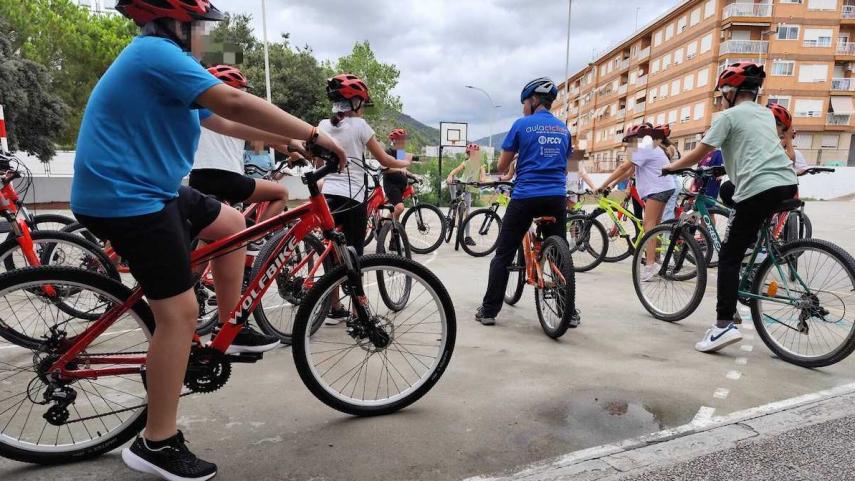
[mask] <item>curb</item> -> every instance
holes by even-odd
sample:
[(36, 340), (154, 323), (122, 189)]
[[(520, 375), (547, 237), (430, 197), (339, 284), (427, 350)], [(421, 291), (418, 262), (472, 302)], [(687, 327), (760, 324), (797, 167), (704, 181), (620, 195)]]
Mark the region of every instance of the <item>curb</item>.
[(635, 438), (585, 449), (530, 465), (512, 474), (491, 476), (482, 474), (463, 481), (512, 481), (609, 480), (633, 474), (638, 474), (651, 468), (664, 466), (733, 447), (743, 440), (771, 436), (798, 428), (855, 414), (855, 383), (853, 383), (716, 417), (705, 416), (701, 413), (690, 423)]

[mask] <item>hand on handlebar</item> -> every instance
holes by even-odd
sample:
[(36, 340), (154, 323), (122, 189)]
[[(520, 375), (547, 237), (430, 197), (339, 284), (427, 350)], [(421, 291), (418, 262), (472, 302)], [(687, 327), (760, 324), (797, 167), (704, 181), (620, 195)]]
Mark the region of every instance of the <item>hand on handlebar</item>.
[(316, 143), (320, 146), (334, 153), (339, 160), (339, 171), (343, 170), (347, 165), (348, 158), (345, 152), (337, 142), (326, 134), (319, 131)]

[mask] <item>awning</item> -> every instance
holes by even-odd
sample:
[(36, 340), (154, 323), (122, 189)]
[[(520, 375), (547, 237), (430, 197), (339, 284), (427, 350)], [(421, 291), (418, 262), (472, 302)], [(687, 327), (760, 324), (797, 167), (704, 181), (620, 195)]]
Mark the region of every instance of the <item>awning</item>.
[(644, 89), (636, 93), (635, 98), (637, 100), (643, 97), (646, 97), (647, 91), (648, 90)]
[(847, 115), (855, 113), (855, 109), (853, 106), (852, 98), (847, 96), (831, 96), (831, 106), (834, 113), (837, 114)]

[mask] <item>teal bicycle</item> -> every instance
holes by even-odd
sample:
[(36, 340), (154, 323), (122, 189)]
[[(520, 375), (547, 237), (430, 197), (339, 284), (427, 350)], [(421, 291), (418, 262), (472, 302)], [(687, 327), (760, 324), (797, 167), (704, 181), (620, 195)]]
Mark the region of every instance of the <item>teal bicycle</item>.
[[(763, 224), (753, 250), (743, 265), (739, 282), (739, 301), (750, 308), (754, 326), (766, 346), (782, 360), (804, 367), (819, 367), (835, 364), (855, 351), (855, 261), (845, 250), (830, 242), (814, 239), (798, 239), (787, 243), (775, 235), (771, 216)], [(701, 249), (695, 239), (697, 230), (705, 226), (712, 238), (713, 246), (719, 251), (721, 242), (710, 215), (710, 209), (716, 200), (698, 193), (694, 211), (683, 214), (676, 223), (660, 225), (645, 233), (634, 256), (633, 277), (636, 292), (642, 304), (656, 318), (672, 322), (684, 319), (696, 310), (706, 290), (707, 268)], [(704, 187), (714, 178), (725, 174), (722, 167), (700, 169), (684, 169), (674, 173), (699, 179)], [(642, 281), (642, 273), (646, 267), (649, 249), (654, 249), (656, 272), (652, 278)], [(781, 203), (773, 214), (787, 213), (803, 207), (803, 201), (792, 199)]]

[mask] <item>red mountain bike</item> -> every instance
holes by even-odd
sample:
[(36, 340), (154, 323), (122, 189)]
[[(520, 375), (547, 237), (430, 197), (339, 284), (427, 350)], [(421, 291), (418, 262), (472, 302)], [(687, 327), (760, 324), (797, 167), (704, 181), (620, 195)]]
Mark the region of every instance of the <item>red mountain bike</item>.
[[(456, 322), (451, 297), (436, 276), (418, 263), (396, 256), (377, 255), (357, 257), (336, 227), (325, 199), (316, 183), (339, 164), (328, 152), (315, 152), (324, 156), (324, 167), (303, 176), (310, 193), (310, 202), (194, 251), (191, 261), (196, 267), (267, 233), (285, 229), (265, 267), (256, 273), (222, 329), (207, 345), (195, 337), (184, 382), (187, 394), (213, 392), (228, 382), (233, 362), (257, 362), (262, 356), (224, 354), (245, 321), (288, 262), (301, 238), (319, 229), (328, 242), (324, 254), (332, 258), (335, 267), (318, 281), (301, 302), (293, 331), (293, 355), (299, 375), (311, 392), (330, 407), (353, 415), (376, 415), (394, 412), (418, 400), (439, 380), (448, 364), (455, 342)], [(102, 276), (75, 269), (47, 267), (21, 270), (0, 276), (0, 301), (4, 306), (0, 330), (0, 455), (19, 461), (48, 464), (91, 458), (118, 447), (140, 432), (146, 421), (145, 371), (147, 343), (155, 324), (143, 292)], [(387, 282), (411, 280), (412, 292), (405, 306), (387, 306), (376, 289), (380, 277)], [(322, 327), (314, 321), (335, 294), (352, 314), (346, 322), (334, 327)], [(56, 305), (70, 303), (96, 319), (88, 320), (67, 313)], [(17, 338), (23, 336), (40, 340), (36, 346), (23, 347)]]

